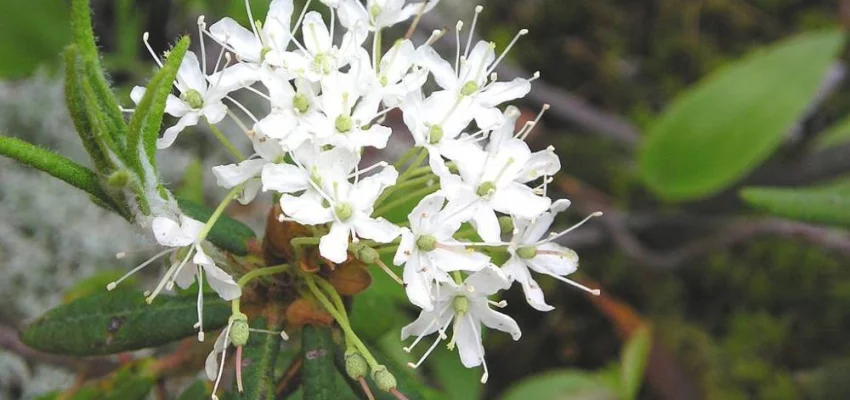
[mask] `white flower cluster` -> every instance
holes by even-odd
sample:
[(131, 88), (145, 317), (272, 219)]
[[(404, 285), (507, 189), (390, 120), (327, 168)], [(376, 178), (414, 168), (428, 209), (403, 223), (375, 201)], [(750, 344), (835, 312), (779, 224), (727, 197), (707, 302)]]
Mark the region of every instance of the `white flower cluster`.
[[(434, 32), (424, 44), (401, 38), (381, 52), (382, 30), (432, 8), (438, 1), (406, 4), (401, 0), (323, 0), (331, 15), (327, 25), (318, 12), (303, 10), (293, 23), (293, 0), (273, 0), (266, 19), (247, 28), (227, 17), (207, 28), (202, 17), (199, 21), (201, 34), (212, 38), (223, 47), (214, 68), (208, 70), (206, 50), (202, 42), (200, 59), (191, 52), (184, 57), (175, 85), (181, 95), (169, 97), (166, 112), (180, 119), (159, 140), (159, 148), (169, 147), (184, 129), (204, 119), (213, 126), (230, 115), (253, 143), (255, 154), (239, 163), (212, 168), (220, 187), (242, 189), (238, 200), (248, 204), (260, 191), (280, 194), (281, 219), (315, 227), (321, 236), (318, 245), (321, 256), (337, 264), (347, 260), (353, 243), (367, 243), (372, 246), (397, 246), (393, 264), (403, 267), (403, 280), (410, 302), (423, 310), (418, 319), (402, 329), (402, 338), (416, 337), (408, 351), (424, 337), (437, 332), (438, 338), (415, 367), (447, 336), (450, 325), (454, 331), (448, 347), (457, 347), (465, 367), (485, 366), (481, 325), (509, 333), (516, 341), (522, 333), (514, 320), (490, 307), (504, 305), (487, 299), (518, 281), (532, 307), (542, 311), (551, 310), (531, 272), (544, 274), (594, 292), (564, 277), (577, 270), (578, 255), (552, 241), (570, 230), (548, 234), (556, 215), (569, 207), (566, 200), (551, 201), (545, 190), (561, 164), (551, 148), (533, 153), (524, 140), (539, 118), (515, 130), (520, 112), (514, 106), (500, 107), (527, 94), (538, 75), (501, 82), (493, 71), (525, 30), (521, 30), (498, 58), (493, 42), (472, 42), (473, 31), (461, 47), (462, 21), (456, 25), (458, 51), (447, 61), (431, 46), (446, 32)], [(161, 216), (153, 226), (159, 243), (172, 247), (191, 246), (176, 259), (165, 279), (185, 286), (193, 279), (181, 271), (192, 255), (198, 279), (206, 272), (210, 284), (226, 299), (239, 295), (239, 288), (202, 250), (201, 224), (184, 217), (180, 224)], [(394, 130), (382, 124), (388, 112), (398, 109), (415, 143), (403, 160), (360, 166), (364, 150), (385, 148)], [(384, 218), (386, 200), (417, 192), (420, 200), (405, 222), (393, 223)], [(246, 90), (267, 101), (271, 112), (259, 119), (230, 96), (236, 90)], [(494, 248), (508, 255), (499, 267), (490, 258)], [(236, 112), (249, 116), (253, 125), (242, 123)], [(346, 30), (338, 42), (336, 21)], [(133, 90), (133, 100), (141, 99), (143, 88)], [(472, 31), (481, 9), (475, 9)], [(502, 233), (513, 236), (503, 242)]]

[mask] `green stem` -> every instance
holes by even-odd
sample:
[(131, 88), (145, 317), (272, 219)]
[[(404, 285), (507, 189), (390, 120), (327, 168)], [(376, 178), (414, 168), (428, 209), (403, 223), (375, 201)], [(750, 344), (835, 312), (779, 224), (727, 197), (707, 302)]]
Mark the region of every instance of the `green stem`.
[(437, 179), (436, 175), (428, 174), (428, 175), (408, 180), (399, 184), (397, 184), (388, 188), (376, 199), (375, 203), (375, 207), (380, 206), (389, 196), (398, 191), (404, 189), (421, 185), (433, 179)]
[(386, 212), (417, 198), (420, 198), (436, 191), (439, 190), (440, 186), (439, 184), (435, 184), (435, 185), (427, 187), (411, 193), (403, 197), (397, 199), (389, 203), (382, 206), (373, 212), (373, 216), (380, 216), (386, 213)]
[(303, 255), (303, 247), (310, 245), (316, 245), (320, 242), (320, 238), (312, 237), (297, 237), (290, 240), (290, 243), (293, 248), (297, 260), (301, 259)]
[(398, 245), (390, 245), (392, 246), (381, 247), (375, 250), (380, 254), (384, 254), (391, 253), (389, 254), (396, 252), (398, 248)]
[(428, 154), (427, 148), (422, 147), (420, 152), (417, 157), (406, 169), (399, 177), (396, 182), (396, 184), (400, 184), (410, 177), (412, 172), (417, 169), (422, 162)]
[(414, 155), (417, 150), (416, 146), (412, 147), (404, 154), (393, 164), (394, 166), (397, 170), (404, 166), (409, 159)]
[(214, 124), (206, 123), (213, 134), (231, 155), (235, 158), (237, 162), (240, 162), (246, 159), (246, 158), (229, 140)]
[(198, 237), (198, 240), (201, 241), (205, 239), (216, 222), (220, 217), (223, 213), (226, 208), (233, 199), (237, 197), (241, 190), (243, 185), (238, 185), (231, 189), (210, 217), (203, 228)]
[(314, 281), (312, 276), (308, 274), (304, 274), (305, 281), (310, 291), (322, 305), (335, 319), (345, 334), (347, 340), (354, 344), (357, 349), (365, 359), (371, 369), (375, 369), (380, 365), (372, 355), (368, 349), (353, 331), (347, 321), (334, 306), (331, 302), (319, 289)]
[(268, 267), (252, 270), (247, 273), (240, 278), (237, 283), (240, 287), (244, 287), (247, 283), (254, 279), (265, 276), (281, 273), (286, 271), (290, 266), (288, 263), (279, 265)]
[(232, 313), (233, 315), (241, 313), (240, 306), (241, 302), (241, 298), (237, 298), (231, 301)]
[(343, 317), (345, 319), (345, 323), (350, 324), (350, 320), (349, 319), (343, 302), (337, 291), (327, 281), (317, 276), (313, 279), (326, 293), (330, 295), (332, 301), (337, 309)]

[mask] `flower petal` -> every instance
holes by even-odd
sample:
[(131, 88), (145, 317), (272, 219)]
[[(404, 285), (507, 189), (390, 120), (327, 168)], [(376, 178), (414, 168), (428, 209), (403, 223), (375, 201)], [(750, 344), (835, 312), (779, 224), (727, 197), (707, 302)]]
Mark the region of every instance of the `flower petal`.
[(179, 90), (184, 93), (190, 90), (195, 90), (202, 96), (206, 95), (207, 89), (206, 78), (200, 66), (199, 61), (195, 53), (191, 51), (187, 51), (181, 63), (176, 77)]
[(454, 91), (459, 88), (460, 84), (453, 68), (451, 64), (438, 54), (431, 46), (424, 45), (417, 48), (416, 60), (417, 64), (429, 70), (440, 87), (447, 90)]
[(507, 276), (503, 273), (501, 269), (491, 263), (480, 270), (472, 274), (465, 279), (464, 284), (473, 288), (472, 292), (477, 296), (489, 296), (494, 294), (501, 290), (509, 289), (510, 283)]
[(351, 29), (358, 25), (368, 25), (370, 18), (368, 13), (359, 0), (339, 0), (337, 11), (338, 13), (340, 24), (346, 28)]
[(260, 54), (262, 50), (262, 46), (258, 39), (254, 36), (253, 32), (243, 27), (233, 19), (226, 17), (211, 26), (209, 30), (211, 35), (215, 40), (231, 49), (240, 59), (247, 61), (256, 63), (260, 61)]
[(146, 92), (146, 88), (141, 86), (136, 86), (131, 90), (130, 95), (130, 97), (133, 102), (137, 105), (140, 103)]
[[(169, 93), (166, 102), (165, 112), (172, 116), (177, 117), (181, 117), (192, 110), (188, 105), (177, 97)], [(132, 91), (136, 92), (135, 87)], [(144, 95), (144, 89), (141, 94)], [(133, 96), (132, 92), (130, 96)]]
[(503, 272), (507, 275), (509, 279), (520, 283), (528, 303), (530, 305), (537, 310), (545, 312), (550, 311), (555, 308), (545, 302), (544, 294), (538, 283), (533, 279), (524, 262), (516, 256), (512, 256), (502, 267)]
[(508, 82), (495, 82), (488, 85), (483, 91), (478, 94), (476, 100), (486, 107), (495, 107), (505, 102), (524, 97), (531, 91), (531, 85), (529, 80), (522, 78), (516, 78)]
[(237, 298), (241, 296), (241, 287), (235, 282), (231, 276), (214, 264), (213, 264), (203, 266), (204, 271), (207, 275), (207, 282), (212, 289), (224, 300), (229, 301)]
[[(471, 221), (477, 232), (482, 239), (487, 242), (499, 242), (501, 230), (497, 217), (493, 209), (486, 205), (482, 204), (476, 208)], [(520, 203), (519, 206), (523, 206)]]
[(331, 209), (322, 207), (323, 198), (317, 193), (309, 191), (298, 197), (293, 196), (286, 194), (281, 198), (280, 202), (283, 212), (290, 217), (300, 223), (309, 225), (313, 225), (325, 223), (333, 221), (334, 217)]
[[(569, 275), (577, 270), (579, 258), (576, 252), (571, 249), (559, 245), (554, 243), (546, 243), (537, 247), (538, 251), (538, 255), (531, 259), (527, 260), (529, 267), (539, 273), (562, 276)], [(542, 252), (550, 252), (553, 254), (539, 254)]]
[(446, 199), (444, 194), (438, 191), (423, 197), (409, 214), (408, 219), (411, 229), (418, 233), (430, 233), (431, 229), (430, 222), (442, 209)]
[(513, 340), (519, 340), (521, 336), (521, 331), (516, 321), (512, 318), (504, 314), (489, 308), (486, 302), (470, 302), (471, 312), (481, 323), (490, 328), (505, 332), (510, 334)]
[(406, 228), (402, 228), (400, 242), (393, 260), (393, 264), (399, 266), (407, 263), (413, 255), (415, 250), (415, 237), (411, 231)]
[(538, 216), (549, 208), (551, 204), (551, 200), (547, 197), (540, 196), (536, 195), (532, 189), (522, 184), (513, 182), (506, 186), (498, 189), (493, 196), (490, 203), (495, 210), (508, 214), (516, 215), (523, 218), (532, 219)]
[(407, 296), (411, 303), (425, 310), (433, 310), (432, 289), (433, 280), (427, 271), (423, 271), (420, 262), (420, 256), (416, 253), (405, 265), (403, 272), (403, 277), (404, 285)]
[(357, 209), (364, 210), (368, 210), (370, 215), (376, 200), (386, 188), (393, 185), (397, 181), (398, 174), (395, 168), (391, 165), (384, 168), (379, 172), (365, 178), (360, 179), (356, 184), (352, 186), (349, 196), (349, 200)]
[(273, 190), (282, 193), (293, 193), (305, 190), (309, 187), (308, 177), (302, 169), (290, 164), (267, 164), (262, 168), (261, 177), (263, 185), (263, 191)]
[(217, 181), (217, 185), (223, 188), (228, 189), (232, 188), (246, 181), (259, 175), (263, 168), (268, 162), (262, 159), (249, 159), (236, 164), (232, 164), (212, 167), (212, 171), (215, 176)]
[(515, 180), (521, 183), (526, 183), (537, 179), (543, 176), (553, 176), (560, 170), (561, 166), (560, 161), (556, 153), (552, 150), (543, 150), (531, 154), (528, 160)]
[(472, 251), (462, 247), (457, 247), (451, 250), (442, 248), (437, 248), (427, 253), (426, 254), (430, 261), (432, 266), (436, 267), (443, 271), (449, 272), (458, 270), (469, 271), (478, 271), (485, 267), (489, 264), (490, 258), (480, 252)]
[(401, 341), (413, 336), (426, 336), (436, 332), (448, 323), (454, 314), (450, 307), (446, 307), (442, 304), (436, 304), (435, 310), (439, 309), (441, 311), (431, 311), (423, 310), (415, 321), (403, 327), (401, 331)]
[(389, 243), (399, 236), (400, 232), (399, 227), (395, 225), (383, 218), (358, 217), (353, 222), (355, 232), (360, 237), (373, 240), (379, 243)]
[(320, 14), (315, 11), (309, 11), (306, 15), (302, 23), (303, 44), (309, 52), (313, 55), (324, 53), (331, 49), (331, 40), (329, 31)]
[(190, 236), (185, 235), (180, 225), (174, 220), (164, 217), (155, 217), (152, 222), (152, 228), (157, 242), (161, 245), (169, 247), (182, 247), (190, 245), (194, 242), (194, 238)]
[(468, 368), (472, 368), (480, 365), (483, 361), (484, 351), (480, 335), (481, 330), (479, 322), (467, 315), (455, 319), (454, 326), (454, 339), (463, 365)]
[(175, 125), (166, 129), (162, 137), (157, 140), (156, 145), (157, 149), (164, 149), (170, 147), (174, 142), (179, 134), (188, 126), (194, 126), (198, 123), (199, 117), (199, 113), (194, 111), (188, 113), (181, 117)]
[(350, 232), (350, 227), (346, 224), (338, 222), (332, 224), (328, 233), (320, 238), (319, 249), (321, 256), (335, 263), (343, 263), (348, 257), (347, 250), (349, 242)]

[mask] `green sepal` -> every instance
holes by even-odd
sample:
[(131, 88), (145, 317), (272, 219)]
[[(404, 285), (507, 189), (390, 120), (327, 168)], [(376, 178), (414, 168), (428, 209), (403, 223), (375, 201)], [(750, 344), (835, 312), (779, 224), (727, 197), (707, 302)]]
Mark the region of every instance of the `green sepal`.
[(302, 386), (305, 399), (318, 400), (333, 400), (339, 398), (338, 388), (336, 387), (337, 371), (334, 365), (334, 346), (330, 328), (310, 325), (304, 325), (302, 332), (302, 355), (304, 364), (302, 372)]
[(16, 138), (0, 136), (0, 155), (14, 159), (23, 164), (40, 170), (46, 173), (90, 194), (106, 205), (117, 210), (113, 202), (103, 189), (95, 172), (65, 157)]
[(150, 81), (144, 94), (130, 120), (128, 129), (127, 154), (130, 164), (136, 168), (140, 177), (145, 177), (146, 171), (143, 165), (142, 157), (148, 157), (145, 162), (149, 164), (151, 168), (155, 168), (156, 143), (163, 118), (167, 99), (172, 90), (173, 84), (184, 56), (190, 44), (190, 39), (184, 35), (170, 51), (161, 68)]
[[(160, 296), (151, 304), (147, 304), (142, 292), (119, 290), (108, 292), (104, 289), (101, 293), (84, 297), (49, 311), (27, 327), (20, 336), (23, 342), (35, 349), (49, 353), (82, 356), (111, 354), (163, 345), (196, 334), (196, 300), (195, 296), (177, 297)], [(230, 313), (230, 305), (216, 296), (207, 296), (204, 300), (204, 329), (211, 331), (225, 326)]]
[[(248, 253), (248, 242), (257, 238), (253, 230), (246, 225), (232, 218), (222, 215), (218, 219), (208, 234), (206, 239), (220, 248), (234, 254), (242, 256)], [(177, 197), (179, 207), (184, 214), (193, 219), (203, 222), (207, 222), (213, 213), (212, 209), (203, 206), (186, 199)]]
[[(367, 345), (369, 351), (379, 364), (384, 365), (391, 374), (396, 378), (397, 384), (396, 389), (410, 400), (422, 400), (427, 398), (425, 393), (433, 393), (434, 390), (426, 387), (415, 379), (409, 367), (400, 364), (379, 351), (373, 346)], [(347, 376), (345, 368), (345, 360), (344, 358), (345, 348), (337, 343), (334, 359), (334, 363), (337, 369), (342, 376)], [(381, 391), (371, 379), (366, 379), (372, 393), (377, 400), (397, 400), (397, 397), (389, 392)], [(354, 393), (363, 393), (358, 383), (350, 379), (345, 379)]]
[(91, 11), (88, 0), (72, 0), (71, 24), (74, 41), (79, 50), (80, 64), (79, 77), (83, 78), (92, 86), (98, 108), (108, 128), (108, 133), (112, 141), (121, 145), (120, 149), (124, 149), (124, 143), (127, 130), (125, 122), (117, 101), (100, 64), (100, 58), (92, 27)]

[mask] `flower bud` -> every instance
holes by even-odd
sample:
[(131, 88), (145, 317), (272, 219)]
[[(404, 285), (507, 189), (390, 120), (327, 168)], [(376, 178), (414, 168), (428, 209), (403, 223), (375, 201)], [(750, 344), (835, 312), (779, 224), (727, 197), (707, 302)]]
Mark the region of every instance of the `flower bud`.
[(364, 245), (359, 245), (356, 249), (354, 254), (357, 259), (362, 262), (366, 264), (375, 264), (379, 260), (380, 256), (378, 252), (374, 249), (368, 246)]
[(397, 383), (396, 379), (393, 374), (389, 372), (385, 366), (380, 365), (372, 370), (372, 378), (380, 390), (388, 392), (397, 387)]
[(109, 175), (107, 179), (107, 183), (110, 187), (117, 188), (122, 188), (126, 186), (130, 180), (130, 176), (128, 171), (124, 170), (118, 170)]
[(248, 341), (250, 332), (246, 314), (241, 313), (231, 315), (230, 339), (234, 346), (239, 347), (244, 346)]
[(348, 348), (345, 352), (344, 358), (345, 362), (345, 369), (348, 376), (353, 379), (357, 380), (365, 376), (368, 372), (368, 365), (364, 357), (356, 350), (352, 348)]

